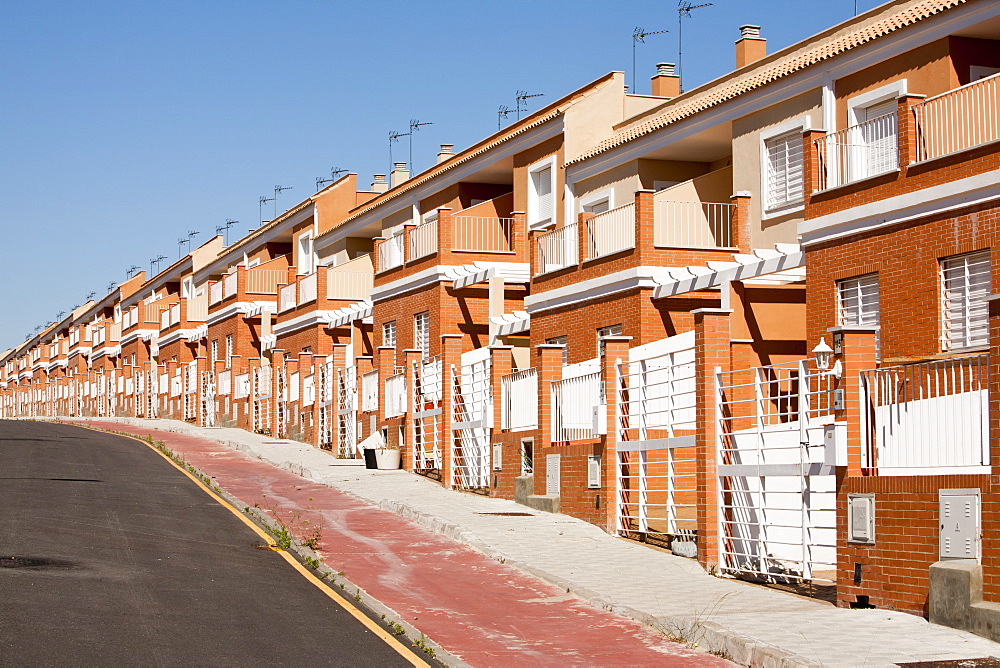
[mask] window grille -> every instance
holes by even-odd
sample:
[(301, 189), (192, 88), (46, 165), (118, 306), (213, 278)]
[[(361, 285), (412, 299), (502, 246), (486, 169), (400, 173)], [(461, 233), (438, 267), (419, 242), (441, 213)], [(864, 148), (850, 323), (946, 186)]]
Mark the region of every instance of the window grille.
[(989, 250), (946, 258), (941, 263), (943, 346), (945, 351), (986, 345), (989, 341), (988, 303), (984, 300), (991, 293), (991, 267)]

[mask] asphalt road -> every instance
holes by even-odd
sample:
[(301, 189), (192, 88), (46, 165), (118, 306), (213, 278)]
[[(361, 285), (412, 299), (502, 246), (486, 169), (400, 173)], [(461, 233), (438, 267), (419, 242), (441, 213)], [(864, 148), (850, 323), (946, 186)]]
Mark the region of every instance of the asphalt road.
[(55, 424), (0, 420), (0, 665), (272, 665), (305, 664), (365, 666), (410, 666), (403, 657), (298, 573), (277, 552), (259, 549), (261, 538), (153, 450), (131, 439)]

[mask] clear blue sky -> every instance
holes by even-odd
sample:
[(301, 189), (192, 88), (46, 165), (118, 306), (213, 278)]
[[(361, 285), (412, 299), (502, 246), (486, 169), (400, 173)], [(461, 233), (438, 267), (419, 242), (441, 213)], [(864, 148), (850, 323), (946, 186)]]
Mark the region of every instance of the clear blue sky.
[[(498, 106), (513, 106), (516, 89), (546, 95), (531, 101), (533, 110), (613, 70), (631, 71), (631, 35), (636, 26), (671, 33), (651, 36), (638, 46), (639, 93), (645, 93), (656, 62), (677, 60), (676, 0), (616, 2), (536, 0), (416, 2), (200, 1), (133, 2), (0, 0), (0, 187), (3, 277), (0, 299), (0, 350), (19, 344), (27, 334), (83, 301), (91, 290), (103, 297), (109, 281), (122, 281), (133, 263), (149, 271), (151, 257), (178, 258), (177, 238), (197, 229), (203, 242), (228, 218), (243, 221), (230, 238), (244, 234), (258, 216), (258, 198), (279, 185), (294, 187), (278, 199), (284, 209), (315, 191), (315, 179), (336, 166), (358, 172), (362, 184), (389, 167), (387, 133), (406, 130), (410, 118), (434, 122), (415, 135), (414, 162), (418, 171), (430, 165), (439, 143), (454, 143), (459, 150), (496, 131)], [(689, 89), (732, 70), (739, 24), (761, 24), (771, 52), (853, 16), (855, 0), (716, 0), (712, 6), (697, 10), (684, 24), (684, 84)], [(880, 4), (875, 0), (858, 0), (860, 12)], [(405, 139), (395, 154), (405, 160)]]

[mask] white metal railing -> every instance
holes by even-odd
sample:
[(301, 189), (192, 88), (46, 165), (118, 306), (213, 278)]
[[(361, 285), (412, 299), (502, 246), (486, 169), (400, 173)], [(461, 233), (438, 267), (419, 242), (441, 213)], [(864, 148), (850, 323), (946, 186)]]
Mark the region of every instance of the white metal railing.
[(431, 220), (411, 228), (409, 237), (410, 243), (410, 248), (409, 259), (413, 260), (433, 254), (438, 250), (438, 220)]
[(404, 373), (398, 373), (385, 379), (385, 418), (390, 418), (402, 415), (406, 412), (406, 381)]
[(378, 259), (378, 272), (382, 272), (402, 265), (404, 261), (404, 236), (403, 232), (399, 232), (385, 239), (379, 246)]
[(501, 381), (501, 428), (514, 431), (533, 429), (537, 427), (538, 407), (538, 386), (537, 367), (527, 369), (502, 376)]
[(223, 285), (221, 281), (210, 284), (209, 290), (210, 304), (213, 305), (222, 301), (223, 297)]
[(655, 205), (654, 218), (654, 245), (660, 247), (686, 247), (715, 248), (732, 247), (732, 219), (735, 205), (728, 203), (657, 201)]
[[(186, 322), (203, 322), (207, 320), (208, 310), (208, 301), (203, 293), (201, 296), (187, 299), (186, 306)], [(180, 321), (179, 310), (178, 311), (178, 322)]]
[(294, 282), (279, 288), (278, 298), (279, 306), (279, 312), (283, 312), (296, 306), (296, 290), (297, 286)]
[[(264, 294), (273, 295), (277, 293), (278, 285), (287, 281), (287, 271), (282, 270), (253, 269), (246, 272), (246, 292), (250, 294)], [(235, 294), (235, 279), (234, 281), (233, 294)], [(229, 296), (228, 290), (226, 295)]]
[(501, 218), (466, 216), (455, 216), (453, 220), (454, 250), (490, 252), (513, 252), (513, 218)]
[(327, 272), (327, 299), (353, 300), (358, 301), (367, 299), (370, 295), (373, 284), (373, 274), (369, 272), (347, 271), (334, 271)]
[(223, 287), (223, 299), (231, 297), (237, 294), (238, 290), (238, 273), (234, 271), (234, 272), (224, 276), (222, 281)]
[(299, 281), (299, 305), (304, 304), (317, 299), (317, 277), (316, 272), (303, 277)]
[(881, 474), (919, 474), (943, 468), (989, 467), (989, 354), (970, 357), (931, 361), (864, 371), (862, 375), (863, 397), (872, 421), (863, 430), (863, 466), (877, 468)]
[(834, 188), (895, 170), (899, 165), (897, 113), (890, 113), (827, 135), (814, 141), (819, 161), (818, 191)]
[(592, 438), (595, 434), (595, 410), (604, 403), (603, 394), (603, 383), (601, 371), (551, 383), (551, 397), (552, 415), (551, 438), (553, 442), (571, 441)]
[(833, 424), (834, 376), (814, 368), (812, 359), (784, 364), (716, 372), (715, 405), (719, 486), (719, 523), (721, 530), (721, 569), (728, 573), (748, 575), (763, 581), (834, 580), (836, 569), (836, 444), (831, 452), (824, 431)]
[(634, 202), (597, 215), (587, 221), (588, 260), (608, 255), (635, 247), (635, 206)]
[(916, 161), (924, 161), (1000, 140), (1000, 73), (988, 77), (918, 103), (912, 106), (916, 133)]
[(480, 489), (488, 487), (490, 464), (489, 437), (492, 426), (491, 359), (487, 357), (465, 364), (451, 366), (448, 383), (451, 396), (451, 414), (452, 443), (451, 456), (452, 486), (461, 489)]
[(537, 237), (537, 241), (539, 253), (539, 273), (544, 273), (554, 271), (577, 264), (578, 250), (578, 226), (575, 222), (561, 228), (548, 232)]
[(379, 400), (378, 383), (378, 370), (361, 375), (361, 410), (366, 412), (377, 411)]

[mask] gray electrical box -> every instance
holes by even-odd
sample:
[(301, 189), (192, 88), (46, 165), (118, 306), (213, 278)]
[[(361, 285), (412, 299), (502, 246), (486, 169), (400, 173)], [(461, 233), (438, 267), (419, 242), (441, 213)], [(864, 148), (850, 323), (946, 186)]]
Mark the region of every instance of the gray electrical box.
[(941, 560), (978, 560), (980, 556), (980, 489), (941, 489), (939, 493), (939, 513), (940, 523), (939, 556)]
[(874, 494), (848, 494), (848, 541), (854, 543), (875, 544), (875, 499)]
[(592, 489), (601, 487), (601, 455), (588, 455), (588, 488)]
[(494, 471), (498, 471), (502, 470), (502, 443), (493, 443), (493, 456), (492, 467)]
[(824, 434), (824, 463), (833, 466), (847, 466), (847, 426), (846, 422), (836, 422), (823, 426)]
[(546, 456), (546, 490), (545, 494), (548, 496), (559, 496), (560, 492), (561, 459), (561, 455), (557, 454), (550, 454)]
[(593, 433), (596, 435), (607, 435), (607, 404), (602, 404), (594, 405), (592, 414), (593, 422)]

